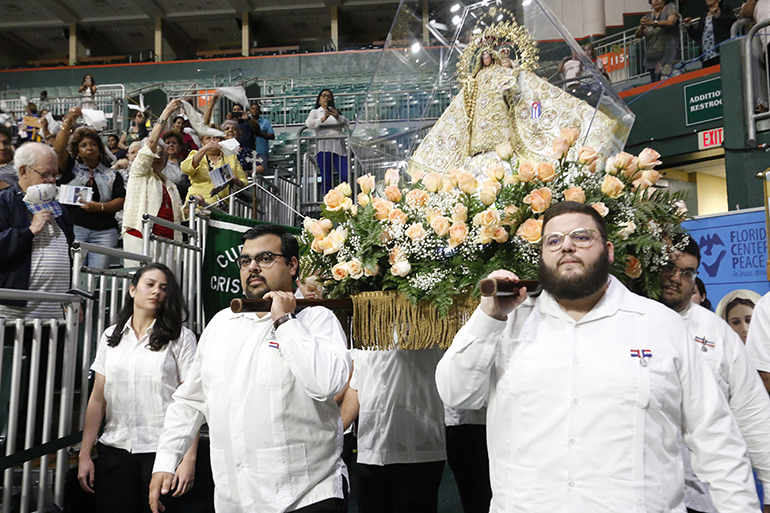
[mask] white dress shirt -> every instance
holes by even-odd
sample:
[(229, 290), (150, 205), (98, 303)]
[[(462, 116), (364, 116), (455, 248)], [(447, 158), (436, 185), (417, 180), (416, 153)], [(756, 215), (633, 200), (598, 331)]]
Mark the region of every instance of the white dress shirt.
[(760, 371), (770, 373), (770, 293), (766, 293), (755, 305), (749, 327), (746, 344), (746, 349), (753, 364)]
[(265, 512), (291, 511), (326, 499), (343, 497), (343, 476), (348, 475), (342, 459), (342, 424), (339, 408), (332, 399), (346, 384), (350, 371), (350, 357), (342, 327), (332, 312), (324, 307), (311, 307), (298, 312), (296, 320), (291, 320), (274, 329), (270, 314), (260, 318), (254, 313), (233, 313), (229, 308), (218, 313), (204, 330), (188, 380), (178, 389), (168, 410), (153, 472), (173, 472), (192, 442), (204, 420), (208, 422), (211, 446), (211, 462), (215, 487), (215, 508), (218, 513)]
[(343, 156), (347, 155), (346, 147), (344, 143), (344, 138), (341, 126), (348, 126), (349, 122), (341, 113), (337, 118), (330, 115), (325, 121), (321, 121), (326, 113), (322, 106), (311, 110), (306, 121), (306, 127), (316, 131), (317, 136), (340, 136), (340, 139), (324, 139), (316, 141), (316, 152), (329, 152)]
[(434, 377), (436, 366), (443, 353), (441, 348), (416, 350), (355, 350), (354, 357), (355, 363), (350, 387), (358, 391), (359, 403), (357, 462), (363, 464), (380, 465), (441, 461), (446, 459), (446, 446), (443, 404), (438, 394)]
[(758, 511), (759, 507), (747, 454), (747, 449), (725, 399), (695, 344), (688, 342), (689, 337), (680, 316), (663, 305), (633, 294), (612, 276), (607, 291), (594, 308), (578, 322), (568, 316), (548, 292), (527, 301), (508, 316), (507, 322), (494, 319), (478, 309), (456, 337), (436, 370), (437, 383), (442, 399), (452, 407), (477, 408), (488, 402), (487, 430), (493, 498), (490, 512), (685, 512), (681, 453), (677, 445), (677, 434), (681, 429), (694, 454), (693, 465), (711, 485), (712, 498), (722, 513)]
[(90, 369), (105, 377), (104, 396), (106, 403), (104, 432), (99, 440), (102, 444), (135, 453), (151, 453), (156, 452), (166, 410), (172, 401), (173, 393), (186, 378), (196, 353), (196, 340), (194, 334), (183, 326), (180, 338), (170, 342), (161, 350), (153, 351), (147, 346), (155, 321), (139, 340), (131, 326), (133, 318), (129, 318), (124, 327), (121, 342), (115, 347), (108, 346), (107, 339), (115, 329), (114, 325), (105, 330), (98, 344), (96, 356)]

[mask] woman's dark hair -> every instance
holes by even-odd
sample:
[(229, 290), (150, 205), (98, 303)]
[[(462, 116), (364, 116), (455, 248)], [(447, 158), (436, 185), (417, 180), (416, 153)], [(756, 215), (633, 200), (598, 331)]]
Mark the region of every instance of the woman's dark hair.
[[(164, 300), (158, 306), (156, 312), (155, 323), (147, 346), (153, 351), (160, 351), (171, 341), (180, 338), (183, 323), (188, 314), (181, 289), (172, 271), (165, 265), (158, 263), (151, 263), (136, 271), (130, 284), (136, 288), (142, 276), (150, 270), (159, 270), (166, 275), (167, 282)], [(114, 330), (108, 338), (108, 346), (115, 347), (121, 342), (123, 331), (128, 320), (134, 313), (134, 300), (127, 291), (123, 307), (118, 314)]]
[(185, 119), (183, 116), (175, 116), (172, 121), (172, 126), (178, 119), (182, 119), (184, 123)]
[(85, 81), (87, 77), (90, 77), (91, 79), (91, 86), (96, 86), (96, 83), (94, 78), (91, 74), (87, 74), (83, 76), (82, 84), (85, 84)]
[(319, 108), (320, 106), (320, 101), (321, 95), (325, 92), (330, 92), (332, 103), (334, 100), (333, 92), (329, 89), (322, 89), (319, 93), (317, 97), (317, 102), (316, 100), (315, 108)]
[(709, 309), (707, 310), (712, 310), (712, 305), (710, 301), (707, 296), (707, 292), (704, 283), (701, 279), (696, 277), (695, 284), (697, 289), (697, 293), (701, 296), (706, 296), (706, 297), (701, 300), (700, 306)]
[(68, 146), (68, 150), (73, 159), (78, 160), (78, 155), (79, 151), (78, 146), (85, 139), (91, 139), (95, 141), (99, 149), (99, 162), (109, 166), (110, 163), (106, 156), (106, 152), (103, 141), (97, 132), (92, 128), (83, 126), (76, 129), (72, 135)]
[(36, 104), (32, 102), (30, 102), (26, 104), (32, 114), (37, 114), (38, 112), (38, 110)]
[(170, 138), (176, 138), (179, 145), (183, 144), (183, 137), (181, 133), (175, 130), (169, 130), (164, 133), (163, 134), (161, 138), (165, 141), (166, 141)]
[(731, 310), (735, 307), (740, 305), (747, 306), (751, 307), (752, 309), (755, 307), (755, 303), (751, 300), (746, 298), (737, 297), (729, 302), (726, 306), (724, 311), (724, 315), (725, 321), (729, 321), (729, 314)]

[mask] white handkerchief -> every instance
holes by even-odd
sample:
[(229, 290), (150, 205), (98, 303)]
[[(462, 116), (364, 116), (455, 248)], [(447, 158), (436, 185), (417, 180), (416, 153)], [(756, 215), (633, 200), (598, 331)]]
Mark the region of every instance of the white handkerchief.
[(104, 112), (99, 110), (85, 109), (81, 109), (82, 116), (84, 120), (86, 125), (93, 127), (95, 130), (100, 131), (107, 127), (107, 123), (106, 118)]
[(237, 87), (222, 87), (217, 89), (217, 92), (229, 99), (235, 103), (241, 105), (245, 111), (249, 111), (249, 102), (244, 88), (240, 86)]
[(197, 132), (200, 137), (207, 136), (224, 138), (225, 134), (220, 130), (208, 127), (204, 124), (202, 115), (197, 111), (187, 102), (183, 100), (181, 103), (193, 129)]
[(225, 156), (235, 155), (239, 152), (240, 144), (236, 138), (233, 138), (222, 141), (219, 145), (222, 152)]

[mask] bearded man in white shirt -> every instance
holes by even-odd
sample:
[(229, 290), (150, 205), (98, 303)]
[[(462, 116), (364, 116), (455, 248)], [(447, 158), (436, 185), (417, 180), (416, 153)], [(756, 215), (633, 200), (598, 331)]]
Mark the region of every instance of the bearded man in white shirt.
[[(752, 479), (746, 445), (711, 372), (693, 344), (680, 317), (662, 305), (631, 293), (608, 272), (615, 256), (604, 221), (589, 205), (564, 201), (550, 208), (543, 217), (543, 245), (537, 274), (544, 291), (537, 299), (527, 298), (524, 287), (517, 296), (484, 298), (468, 323), (460, 331), (437, 367), (436, 379), (441, 398), (451, 407), (478, 408), (488, 403), (488, 440), (493, 497), (490, 513), (518, 511), (589, 512), (647, 511), (684, 513), (682, 460), (676, 437), (681, 429), (693, 453), (693, 465), (710, 485), (713, 500), (722, 513), (759, 511), (759, 505)], [(501, 280), (518, 281), (514, 273), (499, 269), (489, 276)]]
[(153, 512), (163, 511), (158, 496), (169, 493), (175, 468), (203, 422), (209, 424), (212, 468), (215, 485), (215, 507), (218, 513), (272, 512), (333, 513), (344, 511), (347, 492), (347, 470), (341, 458), (343, 438), (340, 410), (332, 399), (345, 385), (350, 374), (351, 363), (342, 326), (331, 311), (322, 307), (307, 308), (294, 315), (296, 303), (292, 289), (298, 266), (298, 245), (295, 238), (276, 225), (261, 225), (246, 231), (239, 261), (242, 284), (247, 297), (272, 299), (270, 314), (234, 313), (227, 309), (218, 313), (203, 331), (196, 356), (184, 385), (178, 389), (168, 410), (156, 457), (150, 489), (150, 505)]
[[(681, 251), (675, 251), (661, 273), (661, 302), (681, 315), (690, 334), (690, 343), (695, 344), (705, 358), (730, 407), (748, 447), (750, 459), (765, 489), (770, 489), (770, 400), (754, 366), (750, 361), (742, 342), (734, 330), (718, 315), (691, 302), (695, 279), (700, 263), (700, 250), (695, 240), (688, 236), (686, 244)], [(685, 503), (690, 513), (716, 513), (717, 509), (711, 500), (708, 487), (696, 477), (689, 463), (689, 450), (683, 445), (683, 456), (685, 463)], [(764, 513), (770, 513), (770, 494), (765, 494)]]

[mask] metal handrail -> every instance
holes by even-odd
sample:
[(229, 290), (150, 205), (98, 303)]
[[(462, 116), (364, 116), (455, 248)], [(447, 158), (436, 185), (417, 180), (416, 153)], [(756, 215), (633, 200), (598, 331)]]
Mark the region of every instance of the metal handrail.
[(746, 47), (743, 54), (744, 58), (744, 90), (745, 104), (746, 122), (747, 142), (749, 146), (755, 146), (757, 138), (757, 132), (756, 121), (763, 119), (770, 118), (770, 112), (759, 114), (755, 113), (753, 82), (753, 72), (754, 46), (753, 42), (759, 30), (770, 26), (770, 19), (759, 22), (751, 28), (746, 38)]
[(746, 26), (750, 26), (755, 20), (748, 18), (739, 19), (731, 25), (730, 36), (732, 38), (737, 37), (741, 28)]

